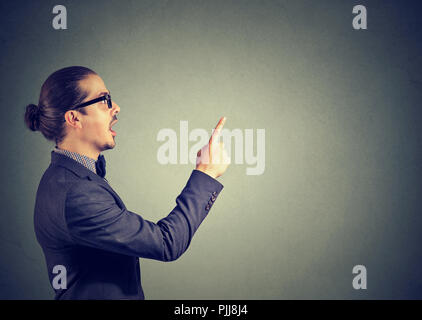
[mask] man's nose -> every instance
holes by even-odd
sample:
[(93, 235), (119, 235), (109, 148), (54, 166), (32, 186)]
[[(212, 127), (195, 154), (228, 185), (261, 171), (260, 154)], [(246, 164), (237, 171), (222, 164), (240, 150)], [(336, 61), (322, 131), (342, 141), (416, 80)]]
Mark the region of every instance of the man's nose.
[(112, 108), (113, 112), (112, 111), (113, 115), (118, 113), (120, 112), (120, 108), (117, 103), (116, 103), (113, 101), (112, 100), (113, 110)]

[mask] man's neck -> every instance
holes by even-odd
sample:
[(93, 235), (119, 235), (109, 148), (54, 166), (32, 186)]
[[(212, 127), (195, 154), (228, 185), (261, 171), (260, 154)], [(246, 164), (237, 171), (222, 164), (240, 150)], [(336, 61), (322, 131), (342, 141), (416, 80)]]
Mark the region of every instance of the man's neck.
[(66, 150), (72, 152), (78, 153), (78, 154), (86, 156), (92, 159), (97, 160), (99, 156), (100, 152), (97, 150), (92, 150), (88, 148), (81, 146), (73, 145), (64, 142), (56, 145), (59, 149)]

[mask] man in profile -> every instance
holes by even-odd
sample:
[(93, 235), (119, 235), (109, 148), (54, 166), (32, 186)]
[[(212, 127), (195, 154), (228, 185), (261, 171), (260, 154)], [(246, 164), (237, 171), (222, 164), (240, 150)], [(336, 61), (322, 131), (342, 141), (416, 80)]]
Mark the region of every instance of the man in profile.
[[(123, 202), (105, 178), (105, 160), (101, 152), (114, 148), (117, 133), (112, 127), (116, 122), (120, 108), (112, 99), (102, 79), (93, 70), (83, 67), (76, 66), (60, 69), (49, 76), (42, 86), (38, 105), (31, 104), (26, 107), (25, 122), (30, 130), (39, 131), (49, 140), (54, 141), (56, 145), (51, 154), (51, 163), (43, 175), (37, 191), (34, 215), (35, 233), (44, 253), (50, 281), (55, 291), (55, 299), (145, 299), (140, 280), (139, 257), (165, 261), (174, 261), (186, 251), (196, 230), (205, 218), (223, 187), (216, 179), (226, 171), (230, 161), (219, 136), (226, 119), (222, 116), (207, 145), (198, 151), (197, 163), (182, 191), (176, 199), (176, 205), (168, 215), (156, 223), (146, 220), (126, 208)], [(64, 281), (55, 281), (59, 272), (64, 272)]]

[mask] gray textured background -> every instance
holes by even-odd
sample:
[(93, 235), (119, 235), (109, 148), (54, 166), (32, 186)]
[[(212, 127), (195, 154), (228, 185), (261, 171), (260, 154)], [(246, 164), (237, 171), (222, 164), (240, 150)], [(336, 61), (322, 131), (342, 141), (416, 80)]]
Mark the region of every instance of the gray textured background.
[[(246, 176), (246, 165), (232, 165), (219, 180), (226, 186), (185, 254), (177, 261), (169, 263), (141, 259), (142, 282), (147, 299), (327, 299), (422, 298), (421, 221), (421, 112), (422, 84), (421, 15), (414, 1), (87, 1), (1, 1), (0, 43), (2, 139), (0, 241), (0, 299), (52, 299), (53, 292), (49, 284), (44, 258), (33, 231), (33, 210), (36, 190), (41, 176), (48, 165), (53, 144), (26, 129), (23, 120), (24, 108), (29, 103), (38, 103), (40, 87), (49, 74), (62, 67), (73, 65), (88, 66), (100, 74), (121, 109), (117, 126), (116, 149), (106, 152), (108, 179), (130, 210), (156, 222), (170, 212), (194, 165), (160, 165), (155, 157), (161, 143), (155, 140), (161, 128), (179, 129), (179, 120), (188, 120), (190, 128), (212, 129), (223, 114), (227, 117), (226, 129), (266, 129), (266, 170), (262, 176)], [(352, 6), (363, 3), (368, 8), (368, 31), (355, 31), (352, 27)], [(57, 4), (65, 5), (68, 12), (68, 30), (57, 31), (52, 28), (52, 8)], [(357, 291), (352, 288), (352, 267), (358, 264), (366, 265), (368, 272), (368, 289)]]

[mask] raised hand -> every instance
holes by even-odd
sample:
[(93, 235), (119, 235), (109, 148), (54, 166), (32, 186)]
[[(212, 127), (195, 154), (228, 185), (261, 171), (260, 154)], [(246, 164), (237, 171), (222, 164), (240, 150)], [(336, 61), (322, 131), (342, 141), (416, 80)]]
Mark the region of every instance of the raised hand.
[(219, 142), (221, 131), (226, 121), (226, 117), (222, 117), (219, 121), (212, 134), (210, 138), (209, 143), (202, 148), (197, 154), (196, 165), (196, 169), (201, 171), (209, 175), (214, 178), (218, 178), (220, 176), (225, 172), (231, 161), (224, 147), (223, 142)]

